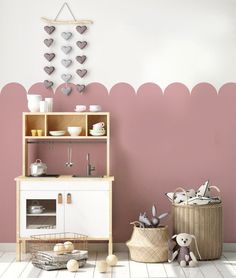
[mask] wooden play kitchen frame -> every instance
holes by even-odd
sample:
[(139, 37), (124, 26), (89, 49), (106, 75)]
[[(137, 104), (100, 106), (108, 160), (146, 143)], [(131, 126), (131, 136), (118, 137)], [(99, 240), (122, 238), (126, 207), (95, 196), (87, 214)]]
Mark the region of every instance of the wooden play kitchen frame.
[[(16, 253), (16, 258), (19, 262), (21, 258), (21, 252), (26, 252), (26, 241), (32, 241), (32, 236), (36, 235), (54, 233), (73, 232), (88, 235), (88, 241), (108, 241), (108, 253), (112, 254), (113, 249), (112, 242), (112, 181), (114, 181), (114, 177), (110, 176), (110, 114), (107, 112), (82, 112), (82, 113), (51, 112), (49, 113), (23, 113), (22, 148), (23, 153), (22, 166), (22, 176), (16, 178), (16, 240), (17, 244)], [(106, 144), (106, 175), (102, 177), (74, 177), (70, 176), (50, 177), (28, 177), (28, 143), (35, 143), (48, 142), (72, 143), (81, 143), (86, 141), (90, 143), (103, 142)], [(28, 210), (28, 205), (34, 200), (40, 200), (45, 206), (49, 208), (47, 212), (37, 215), (29, 215)], [(104, 122), (106, 133), (102, 136), (90, 136), (89, 131), (96, 122)], [(31, 220), (38, 217), (42, 221), (43, 217), (47, 217), (54, 224), (47, 229), (36, 228)], [(67, 129), (68, 126), (82, 126), (83, 130), (80, 136), (69, 136)], [(65, 136), (51, 136), (48, 132), (57, 130), (66, 130)], [(32, 136), (31, 130), (43, 130), (43, 136)], [(81, 226), (79, 214), (84, 224)], [(94, 221), (94, 210), (97, 218)], [(72, 215), (77, 220), (73, 221)]]

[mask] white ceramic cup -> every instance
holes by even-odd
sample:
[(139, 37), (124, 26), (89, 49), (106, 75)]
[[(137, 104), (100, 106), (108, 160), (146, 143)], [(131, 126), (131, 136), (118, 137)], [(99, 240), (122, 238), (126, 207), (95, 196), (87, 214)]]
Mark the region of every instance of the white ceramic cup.
[(93, 112), (98, 112), (102, 110), (101, 106), (99, 105), (90, 105), (89, 108), (90, 111)]
[(93, 130), (97, 131), (104, 130), (105, 123), (104, 122), (100, 122), (93, 125)]
[(40, 101), (40, 112), (45, 112), (43, 113), (47, 112), (47, 102), (45, 101)]
[(45, 98), (45, 102), (47, 103), (47, 112), (52, 112), (53, 110), (53, 98)]

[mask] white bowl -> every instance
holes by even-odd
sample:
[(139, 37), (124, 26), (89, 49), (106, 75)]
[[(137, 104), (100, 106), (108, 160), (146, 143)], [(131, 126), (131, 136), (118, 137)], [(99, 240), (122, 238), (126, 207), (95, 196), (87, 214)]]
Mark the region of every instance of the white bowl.
[(69, 127), (67, 128), (68, 132), (71, 136), (79, 136), (82, 131), (82, 127), (78, 126), (76, 127)]
[(65, 135), (65, 131), (49, 131), (49, 134), (53, 136), (61, 136)]
[(77, 112), (81, 112), (86, 111), (86, 106), (84, 105), (76, 105), (75, 111)]
[(102, 131), (98, 131), (91, 129), (90, 129), (89, 133), (91, 134), (89, 135), (96, 136), (101, 136), (105, 135), (106, 132), (105, 129), (101, 130)]

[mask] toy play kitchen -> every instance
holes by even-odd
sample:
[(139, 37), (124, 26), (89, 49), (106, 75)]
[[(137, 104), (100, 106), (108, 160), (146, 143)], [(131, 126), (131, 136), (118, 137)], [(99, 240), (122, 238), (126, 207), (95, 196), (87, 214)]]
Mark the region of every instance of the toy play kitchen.
[[(87, 235), (89, 241), (108, 241), (108, 252), (112, 255), (112, 182), (115, 178), (110, 175), (110, 114), (106, 112), (83, 112), (64, 113), (66, 112), (39, 112), (23, 113), (23, 146), (22, 175), (16, 178), (17, 221), (16, 226), (17, 250), (17, 260), (21, 260), (21, 252), (25, 252), (26, 241), (32, 240), (32, 236), (46, 234), (70, 232)], [(51, 166), (37, 156), (37, 160), (30, 161), (30, 143), (37, 147), (40, 143), (43, 148), (50, 144), (74, 144), (81, 147), (85, 141), (92, 148), (92, 144), (98, 142), (105, 144), (106, 158), (106, 171), (103, 176), (96, 176), (88, 153), (86, 159), (86, 173), (79, 175), (60, 175), (60, 173), (53, 175), (47, 174), (47, 169)], [(68, 163), (63, 167), (72, 167), (72, 151), (68, 147)], [(96, 211), (96, 217), (93, 216)]]

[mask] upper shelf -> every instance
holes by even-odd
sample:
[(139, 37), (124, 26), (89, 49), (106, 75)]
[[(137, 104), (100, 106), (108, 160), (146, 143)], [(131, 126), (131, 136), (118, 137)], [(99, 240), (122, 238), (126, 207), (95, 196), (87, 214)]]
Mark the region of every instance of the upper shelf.
[[(73, 112), (68, 113), (66, 112), (51, 112), (49, 113), (23, 113), (23, 124), (24, 122), (23, 131), (23, 135), (25, 139), (41, 140), (46, 139), (48, 140), (73, 139), (85, 140), (90, 139), (94, 140), (109, 139), (109, 112), (81, 112), (83, 113)], [(92, 136), (89, 131), (92, 129), (94, 124), (99, 122), (104, 122), (105, 126), (104, 125), (105, 133), (103, 136)], [(71, 136), (66, 129), (70, 126), (82, 126), (82, 133), (78, 136)], [(61, 130), (65, 131), (65, 136), (51, 136), (49, 132), (52, 131), (58, 131)], [(32, 130), (41, 130), (43, 133), (38, 136), (32, 136)]]

